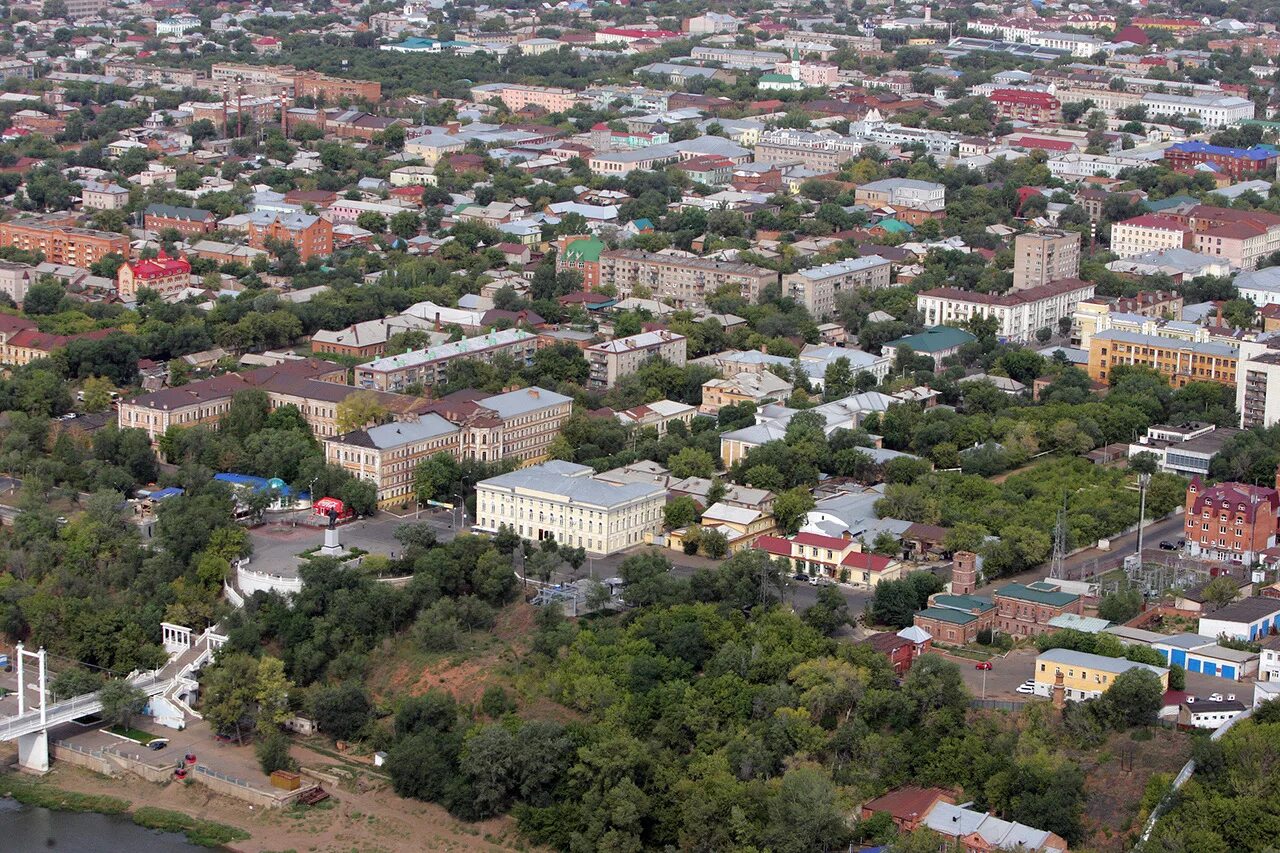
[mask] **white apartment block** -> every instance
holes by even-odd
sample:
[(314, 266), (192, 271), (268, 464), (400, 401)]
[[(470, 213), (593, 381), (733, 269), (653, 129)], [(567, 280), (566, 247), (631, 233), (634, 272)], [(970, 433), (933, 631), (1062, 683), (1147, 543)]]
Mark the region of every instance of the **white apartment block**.
[(651, 541), (662, 529), (666, 489), (654, 483), (613, 483), (597, 479), (591, 467), (560, 461), (551, 461), (480, 481), (476, 487), (476, 529), (495, 534), (504, 525), (525, 539), (540, 541), (550, 538), (562, 545), (584, 548), (590, 554), (597, 556), (607, 555)]
[(984, 294), (947, 287), (934, 288), (917, 294), (917, 308), (926, 326), (960, 326), (973, 317), (994, 317), (998, 322), (997, 336), (1010, 341), (1025, 342), (1033, 339), (1037, 331), (1043, 328), (1055, 329), (1061, 319), (1072, 317), (1078, 303), (1094, 296), (1094, 284), (1077, 279), (1067, 279), (1036, 287), (1014, 291), (1004, 295)]
[(1105, 51), (1110, 47), (1108, 43), (1094, 37), (1075, 33), (1061, 32), (1040, 32), (1027, 38), (1027, 44), (1054, 49), (1069, 51), (1074, 57), (1089, 58), (1101, 51)]
[(699, 46), (691, 49), (690, 58), (695, 62), (700, 64), (714, 62), (731, 69), (772, 71), (778, 63), (788, 61), (789, 57), (782, 53), (771, 51), (761, 51), (727, 48), (712, 46)]
[(588, 385), (595, 390), (613, 387), (621, 378), (636, 372), (644, 363), (653, 358), (661, 358), (678, 367), (686, 365), (687, 351), (687, 340), (685, 336), (664, 330), (659, 330), (613, 340), (590, 346), (585, 351), (590, 370)]
[(1169, 218), (1152, 215), (1145, 215), (1112, 224), (1110, 250), (1119, 258), (1126, 258), (1151, 252), (1177, 248), (1184, 248), (1190, 229), (1178, 221)]
[(865, 288), (876, 289), (891, 286), (891, 262), (876, 255), (849, 259), (792, 273), (783, 277), (783, 294), (791, 296), (803, 304), (813, 317), (824, 318), (831, 317), (835, 312), (835, 297), (840, 292)]
[(1108, 155), (1098, 155), (1079, 152), (1069, 152), (1062, 156), (1048, 160), (1045, 164), (1054, 177), (1070, 180), (1088, 178), (1101, 174), (1114, 179), (1124, 168), (1132, 168), (1136, 165), (1134, 159)]
[(1141, 103), (1146, 106), (1149, 117), (1163, 115), (1186, 116), (1199, 120), (1206, 128), (1219, 128), (1255, 118), (1255, 104), (1249, 99), (1227, 95), (1207, 95), (1191, 96), (1149, 93), (1143, 96)]

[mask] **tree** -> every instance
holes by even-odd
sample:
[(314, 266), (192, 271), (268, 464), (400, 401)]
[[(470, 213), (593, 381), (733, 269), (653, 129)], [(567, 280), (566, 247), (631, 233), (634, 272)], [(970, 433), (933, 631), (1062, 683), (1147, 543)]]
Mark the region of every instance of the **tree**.
[(134, 715), (141, 713), (148, 701), (148, 696), (144, 691), (123, 679), (111, 679), (104, 684), (98, 693), (103, 707), (102, 714), (103, 718), (119, 728), (128, 729)]
[(1235, 581), (1229, 575), (1222, 575), (1209, 581), (1202, 590), (1201, 594), (1204, 602), (1213, 606), (1213, 610), (1218, 610), (1235, 601), (1239, 594), (1239, 590)]
[(715, 460), (709, 452), (701, 448), (690, 446), (686, 446), (668, 459), (668, 466), (673, 476), (683, 479), (691, 477), (711, 478), (715, 473)]
[(389, 230), (399, 237), (406, 240), (417, 235), (421, 224), (421, 216), (416, 212), (411, 210), (399, 211), (392, 216), (389, 222)]
[(49, 315), (57, 312), (65, 294), (65, 290), (61, 284), (51, 280), (42, 280), (33, 285), (28, 289), (23, 302), (23, 309), (26, 314), (33, 316)]
[(357, 217), (356, 224), (358, 227), (377, 235), (385, 233), (387, 229), (387, 218), (381, 214), (374, 211), (365, 211)]
[(1144, 451), (1133, 455), (1128, 462), (1128, 466), (1129, 470), (1139, 474), (1146, 474), (1148, 475), (1156, 473), (1158, 469), (1158, 462), (1157, 458), (1153, 453)]
[(855, 390), (855, 379), (848, 359), (842, 356), (828, 365), (824, 373), (823, 396), (824, 400), (828, 402), (848, 397)]
[(298, 762), (290, 755), (290, 741), (287, 735), (277, 729), (272, 728), (255, 744), (255, 753), (263, 773), (269, 776), (277, 770), (294, 771), (298, 770)]
[(900, 628), (910, 626), (913, 622), (915, 612), (920, 609), (916, 590), (907, 579), (884, 581), (877, 584), (870, 608), (871, 617), (876, 623)]
[(101, 412), (107, 410), (111, 404), (112, 383), (107, 378), (94, 376), (85, 380), (82, 386), (83, 395), (82, 404), (86, 412)]
[(712, 529), (703, 529), (698, 538), (699, 546), (704, 555), (712, 559), (721, 559), (728, 553), (728, 542), (726, 536), (718, 530)]
[(674, 529), (686, 527), (696, 520), (698, 511), (697, 504), (692, 498), (686, 495), (671, 500), (664, 507), (664, 521), (667, 527)]
[(1114, 592), (1104, 595), (1098, 604), (1098, 616), (1114, 623), (1123, 623), (1134, 617), (1141, 611), (1142, 599), (1141, 591), (1137, 587), (1127, 586)]
[(313, 715), (321, 730), (330, 734), (339, 739), (350, 739), (356, 736), (369, 720), (372, 708), (366, 693), (359, 685), (352, 682), (347, 682), (339, 686), (318, 688), (312, 696)]
[(877, 554), (884, 556), (893, 556), (899, 553), (901, 549), (901, 543), (897, 536), (887, 530), (882, 530), (875, 538), (872, 550)]
[(804, 621), (826, 636), (833, 636), (843, 625), (851, 623), (847, 601), (835, 586), (830, 585), (819, 588), (815, 604), (806, 610), (803, 616)]
[(335, 418), (337, 431), (341, 434), (364, 428), (372, 424), (384, 423), (390, 414), (382, 404), (377, 394), (373, 391), (361, 390), (348, 395), (335, 406)]
[(1112, 684), (1097, 701), (1105, 710), (1105, 715), (1116, 728), (1155, 724), (1163, 702), (1163, 688), (1159, 677), (1144, 667), (1135, 667), (1115, 677)]
[(815, 502), (811, 493), (803, 487), (797, 487), (778, 495), (774, 504), (774, 518), (784, 535), (791, 536), (798, 532), (806, 516), (815, 507)]

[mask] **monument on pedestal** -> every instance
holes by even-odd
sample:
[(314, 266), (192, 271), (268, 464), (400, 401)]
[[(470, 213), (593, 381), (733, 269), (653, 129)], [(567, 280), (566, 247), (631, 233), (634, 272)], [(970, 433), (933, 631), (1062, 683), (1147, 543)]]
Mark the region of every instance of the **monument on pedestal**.
[(324, 536), (324, 545), (320, 548), (320, 553), (327, 556), (340, 556), (345, 553), (339, 542), (339, 532), (336, 527), (336, 522), (338, 515), (335, 509), (330, 509), (328, 513), (329, 523)]

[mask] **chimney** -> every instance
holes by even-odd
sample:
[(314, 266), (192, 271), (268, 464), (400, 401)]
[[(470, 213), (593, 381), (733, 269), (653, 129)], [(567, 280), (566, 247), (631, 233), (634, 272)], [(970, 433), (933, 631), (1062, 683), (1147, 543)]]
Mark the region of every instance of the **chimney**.
[(451, 135), (455, 135), (460, 132), (461, 124), (457, 121), (450, 121), (445, 124), (446, 134)]
[(1055, 674), (1055, 680), (1052, 689), (1052, 704), (1054, 708), (1060, 712), (1065, 708), (1065, 690), (1063, 672), (1059, 668)]

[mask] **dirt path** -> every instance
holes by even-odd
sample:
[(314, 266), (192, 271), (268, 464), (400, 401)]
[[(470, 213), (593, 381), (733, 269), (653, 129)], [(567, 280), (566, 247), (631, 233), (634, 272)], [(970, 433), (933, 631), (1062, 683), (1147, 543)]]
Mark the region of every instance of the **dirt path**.
[(130, 800), (134, 808), (145, 805), (175, 810), (202, 819), (235, 826), (251, 834), (251, 839), (233, 844), (230, 849), (244, 853), (293, 850), (299, 853), (413, 853), (417, 851), (505, 851), (530, 848), (521, 843), (513, 820), (506, 818), (471, 824), (455, 820), (437, 805), (402, 799), (384, 787), (363, 792), (343, 786), (334, 792), (333, 804), (311, 809), (259, 810), (234, 799), (212, 794), (202, 785), (173, 783), (159, 786), (128, 775), (110, 779), (66, 764), (55, 764), (45, 780), (61, 789), (89, 794), (105, 794)]

